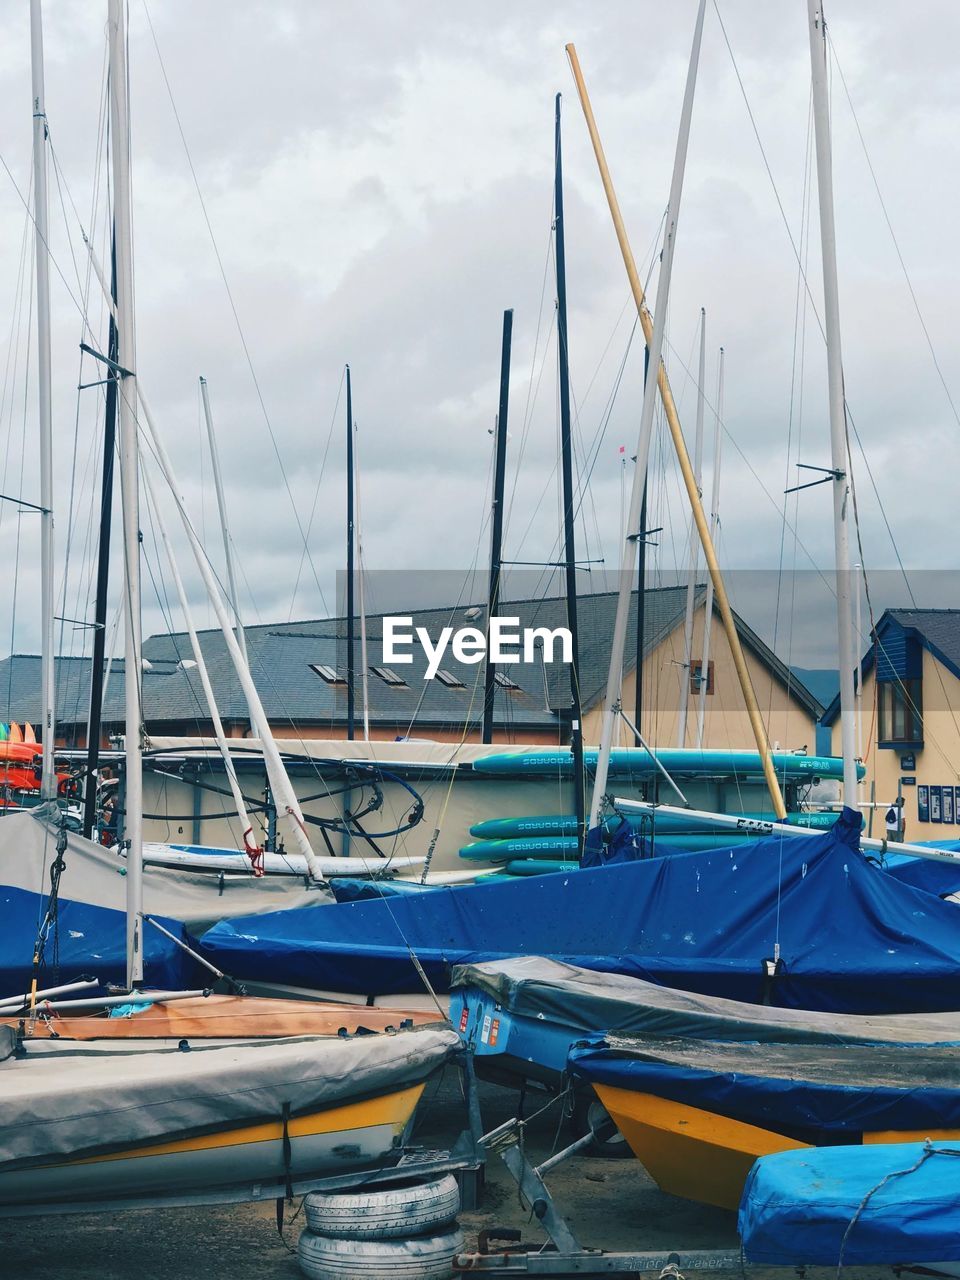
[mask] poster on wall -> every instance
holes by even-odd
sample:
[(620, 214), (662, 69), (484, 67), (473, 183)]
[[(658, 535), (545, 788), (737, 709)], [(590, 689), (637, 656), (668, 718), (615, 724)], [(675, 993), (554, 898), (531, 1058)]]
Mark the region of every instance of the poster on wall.
[(929, 787), (926, 785), (917, 785), (917, 809), (918, 821), (922, 823), (929, 822)]
[(942, 787), (942, 819), (944, 823), (954, 824), (955, 820), (955, 801), (954, 787), (950, 785)]
[(940, 823), (943, 821), (942, 808), (942, 787), (938, 785), (931, 785), (929, 789), (930, 793), (929, 807), (930, 813), (929, 820), (933, 823)]

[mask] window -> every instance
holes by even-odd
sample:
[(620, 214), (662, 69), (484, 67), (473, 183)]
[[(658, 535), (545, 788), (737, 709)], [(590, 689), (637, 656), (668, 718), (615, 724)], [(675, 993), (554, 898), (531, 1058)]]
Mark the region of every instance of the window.
[(495, 671), (495, 682), (500, 687), (509, 690), (518, 690), (521, 686), (499, 671)]
[(880, 746), (909, 744), (922, 745), (923, 740), (922, 717), (922, 681), (919, 677), (878, 682), (878, 742)]
[(346, 679), (338, 673), (336, 669), (326, 664), (309, 664), (311, 669), (328, 684), (346, 684)]
[[(702, 669), (702, 659), (691, 659), (689, 679), (690, 683), (690, 695), (695, 696), (699, 695), (703, 680)], [(714, 692), (714, 660), (708, 660), (706, 678), (706, 694), (711, 696)]]
[(465, 688), (464, 682), (452, 673), (444, 669), (439, 669), (436, 674), (436, 679), (445, 686), (452, 688)]
[(393, 669), (383, 666), (371, 666), (370, 671), (388, 685), (394, 687), (406, 687), (406, 681), (397, 673)]

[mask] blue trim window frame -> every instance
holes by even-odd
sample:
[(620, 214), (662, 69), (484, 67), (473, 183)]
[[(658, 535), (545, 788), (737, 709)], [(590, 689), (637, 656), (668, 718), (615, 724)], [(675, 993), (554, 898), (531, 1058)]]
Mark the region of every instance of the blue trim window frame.
[(922, 677), (914, 676), (878, 681), (878, 748), (900, 749), (905, 746), (922, 748), (923, 742)]

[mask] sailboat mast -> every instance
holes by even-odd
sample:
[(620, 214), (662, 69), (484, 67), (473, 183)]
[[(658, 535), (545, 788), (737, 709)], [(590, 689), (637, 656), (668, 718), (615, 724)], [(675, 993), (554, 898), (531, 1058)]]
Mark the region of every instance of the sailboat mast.
[[(719, 354), (715, 431), (714, 436), (712, 490), (710, 517), (710, 539), (715, 546), (719, 517), (723, 400), (724, 351), (721, 346)], [(698, 694), (697, 747), (702, 749), (705, 720), (706, 698), (708, 689), (714, 594), (713, 578), (708, 577), (704, 617), (703, 639), (701, 649), (701, 674)]]
[(564, 514), (564, 548), (567, 624), (571, 639), (571, 661), (569, 665), (571, 712), (571, 747), (573, 760), (574, 794), (578, 849), (578, 857), (582, 854), (585, 831), (585, 792), (583, 759), (582, 710), (579, 671), (579, 637), (577, 603), (575, 529), (575, 494), (573, 481), (569, 375), (569, 352), (566, 293), (561, 130), (561, 96), (558, 92), (555, 99), (555, 195), (554, 206), (561, 450), (562, 490)]
[[(689, 706), (692, 665), (696, 579), (698, 564), (699, 539), (695, 521), (691, 519), (689, 558), (689, 576), (686, 590), (683, 664), (682, 668), (678, 723), (678, 747), (685, 748)], [(694, 460), (694, 471), (697, 490), (702, 496), (702, 467), (705, 397), (704, 393), (706, 340), (705, 327), (705, 311), (702, 307), (700, 315), (700, 342)]]
[(132, 988), (143, 980), (142, 911), (142, 796), (141, 715), (141, 620), (139, 542), (139, 480), (137, 434), (136, 350), (133, 305), (133, 274), (128, 85), (124, 0), (108, 0), (109, 64), (110, 104), (117, 278), (118, 364), (126, 371), (119, 387), (120, 463), (124, 553), (125, 629), (125, 794), (124, 839), (127, 851), (127, 985)]
[[(599, 754), (590, 813), (591, 829), (598, 824), (606, 790), (609, 762), (619, 708), (627, 623), (636, 554), (635, 542), (638, 535), (643, 485), (646, 478), (658, 377), (648, 375), (645, 384), (630, 505), (619, 574), (618, 602), (612, 641)], [(660, 371), (666, 317), (684, 173), (704, 20), (705, 0), (700, 0), (688, 70), (673, 170), (661, 261), (659, 286), (652, 333), (648, 341), (650, 370)]]
[(230, 533), (227, 507), (222, 479), (219, 452), (210, 404), (208, 385), (205, 377), (201, 376), (199, 381), (217, 502), (220, 521), (230, 602), (234, 616), (237, 641), (245, 662), (248, 662), (246, 640), (240, 613), (232, 543)]
[(42, 16), (40, 0), (31, 0), (31, 63), (32, 71), (34, 203), (37, 301), (41, 556), (41, 696), (42, 752), (41, 797), (52, 800), (56, 794), (57, 782), (54, 765), (55, 715), (54, 611), (54, 544), (51, 365), (47, 171), (47, 122), (45, 110)]
[[(87, 733), (87, 750), (83, 823), (83, 833), (88, 839), (92, 837), (96, 816), (98, 773), (104, 690), (107, 613), (116, 438), (117, 400), (117, 377), (111, 369), (106, 388), (97, 573), (94, 615), (93, 650), (91, 664), (90, 699)], [(118, 356), (116, 320), (112, 309), (109, 320), (108, 359), (116, 365)], [(114, 308), (116, 304), (116, 253), (112, 247), (111, 290)]]
[(857, 657), (854, 641), (851, 592), (852, 580), (849, 544), (850, 488), (841, 342), (827, 72), (826, 30), (821, 0), (807, 0), (811, 59), (813, 112), (817, 164), (824, 295), (824, 321), (826, 333), (834, 516), (837, 612), (843, 770), (843, 800), (849, 806), (856, 807), (858, 794), (856, 750), (856, 707), (854, 673)]
[(348, 742), (355, 739), (355, 652), (354, 556), (355, 550), (354, 506), (354, 488), (355, 482), (351, 369), (347, 364), (346, 369), (346, 668), (347, 720), (346, 735)]
[[(492, 618), (496, 616), (499, 606), (502, 566), (502, 546), (507, 438), (513, 310), (504, 310), (501, 352), (501, 363), (498, 414), (496, 424), (493, 494), (491, 517), (491, 545), (487, 619), (488, 633)], [(484, 744), (492, 744), (495, 700), (495, 664), (489, 659), (489, 648), (484, 673), (484, 704), (481, 739)]]

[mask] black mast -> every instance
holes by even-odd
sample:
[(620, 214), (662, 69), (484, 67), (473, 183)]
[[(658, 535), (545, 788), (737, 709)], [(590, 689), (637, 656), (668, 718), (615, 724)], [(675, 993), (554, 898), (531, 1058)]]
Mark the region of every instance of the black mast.
[(347, 538), (346, 573), (346, 625), (347, 740), (355, 740), (355, 710), (354, 673), (355, 661), (354, 611), (354, 549), (355, 545), (354, 522), (354, 456), (351, 373), (349, 365), (346, 365), (346, 378), (347, 449), (346, 454), (347, 488), (346, 534)]
[[(645, 577), (647, 534), (647, 504), (648, 482), (645, 476), (642, 499), (638, 543), (638, 594), (636, 616), (636, 653), (634, 723), (635, 733), (635, 746), (641, 747), (643, 695), (643, 676), (645, 616)], [(649, 360), (649, 347), (645, 347), (644, 360), (644, 385), (648, 374)]]
[(575, 533), (575, 497), (573, 483), (569, 380), (569, 358), (566, 295), (561, 140), (561, 96), (558, 92), (555, 101), (555, 199), (554, 203), (561, 444), (567, 622), (571, 636), (572, 660), (570, 664), (571, 730), (578, 857), (582, 854), (585, 834), (585, 792), (583, 762), (582, 713), (579, 677), (579, 647), (577, 605)]
[[(96, 822), (97, 794), (105, 656), (107, 601), (108, 590), (117, 409), (117, 376), (113, 368), (108, 368), (106, 392), (99, 538), (90, 698), (87, 734), (87, 752), (83, 820), (83, 834), (90, 839)], [(112, 312), (109, 319), (108, 358), (116, 365), (119, 356), (117, 327)], [(115, 307), (117, 300), (115, 241), (111, 250), (111, 294)]]
[[(510, 371), (513, 312), (511, 308), (503, 313), (499, 406), (496, 427), (490, 570), (488, 598), (488, 634), (491, 619), (496, 616), (499, 605), (502, 563), (502, 538)], [(485, 666), (484, 681), (484, 706), (482, 726), (482, 743), (492, 743), (495, 697), (495, 666), (488, 658)]]

